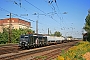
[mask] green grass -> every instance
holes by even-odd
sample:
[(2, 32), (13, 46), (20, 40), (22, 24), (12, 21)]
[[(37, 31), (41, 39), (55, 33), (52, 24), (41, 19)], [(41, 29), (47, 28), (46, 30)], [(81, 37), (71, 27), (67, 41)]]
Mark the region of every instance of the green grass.
[(37, 56), (34, 58), (39, 59), (40, 59), (44, 60), (48, 57), (46, 56)]
[(17, 43), (8, 43), (6, 44), (0, 44), (0, 46), (7, 46), (11, 44), (11, 45), (14, 44), (19, 44)]

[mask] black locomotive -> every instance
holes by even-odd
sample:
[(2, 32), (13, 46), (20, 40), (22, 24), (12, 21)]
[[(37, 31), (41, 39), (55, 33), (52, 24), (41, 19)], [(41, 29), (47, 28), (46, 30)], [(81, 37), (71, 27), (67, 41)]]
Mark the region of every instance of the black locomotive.
[(19, 47), (24, 48), (36, 47), (43, 46), (47, 45), (47, 37), (43, 35), (39, 34), (28, 34), (26, 35), (22, 35), (20, 36)]

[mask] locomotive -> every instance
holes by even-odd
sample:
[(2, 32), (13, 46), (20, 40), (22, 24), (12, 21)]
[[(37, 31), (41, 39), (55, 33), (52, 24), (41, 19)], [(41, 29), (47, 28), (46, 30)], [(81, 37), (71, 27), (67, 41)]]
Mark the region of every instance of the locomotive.
[(19, 43), (19, 47), (24, 48), (37, 47), (45, 45), (47, 45), (47, 37), (42, 35), (37, 34), (39, 35), (33, 34), (27, 34), (25, 35), (21, 35), (20, 38)]
[(50, 36), (46, 36), (41, 34), (27, 34), (25, 35), (21, 35), (20, 38), (19, 43), (19, 47), (24, 48), (24, 49), (27, 48), (29, 49), (30, 48), (44, 46), (54, 44), (62, 43), (63, 42), (67, 40), (63, 37)]

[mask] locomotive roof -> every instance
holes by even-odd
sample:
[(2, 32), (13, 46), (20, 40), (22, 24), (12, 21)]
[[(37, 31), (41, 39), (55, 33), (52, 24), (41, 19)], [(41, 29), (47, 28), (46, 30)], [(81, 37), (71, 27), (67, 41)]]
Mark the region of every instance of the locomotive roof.
[(27, 34), (24, 36), (34, 36), (43, 37), (47, 37), (41, 34)]

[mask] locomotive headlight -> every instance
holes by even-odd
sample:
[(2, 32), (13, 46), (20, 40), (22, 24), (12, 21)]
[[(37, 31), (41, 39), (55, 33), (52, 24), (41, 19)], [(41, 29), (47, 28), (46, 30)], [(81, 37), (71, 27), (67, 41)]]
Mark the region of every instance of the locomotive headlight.
[(23, 44), (25, 44), (24, 42)]
[(27, 46), (27, 44), (24, 45)]
[(28, 45), (29, 45), (29, 44), (28, 43)]
[(20, 44), (22, 43), (21, 41)]
[(28, 43), (27, 41), (26, 44)]

